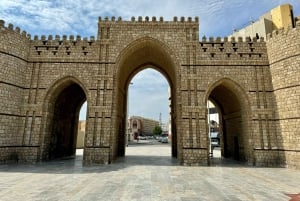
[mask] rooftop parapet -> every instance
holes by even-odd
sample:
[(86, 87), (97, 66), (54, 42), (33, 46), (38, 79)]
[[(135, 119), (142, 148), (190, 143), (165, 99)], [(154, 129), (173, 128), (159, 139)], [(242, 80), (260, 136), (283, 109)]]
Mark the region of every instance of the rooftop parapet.
[(31, 36), (29, 33), (28, 35), (26, 31), (20, 31), (22, 30), (18, 27), (15, 27), (14, 29), (14, 25), (10, 23), (9, 22), (8, 26), (5, 26), (5, 22), (4, 20), (0, 20), (0, 32), (4, 31), (8, 31), (13, 32), (17, 34), (22, 36), (23, 37), (30, 39), (31, 37)]
[(201, 41), (199, 42), (202, 43), (224, 43), (229, 42), (234, 43), (255, 42), (265, 42), (264, 37), (260, 37), (258, 40), (256, 37), (251, 38), (249, 37), (244, 38), (242, 37), (235, 38), (237, 37), (230, 37), (232, 38), (224, 37), (223, 39), (220, 37), (215, 37), (217, 38), (211, 37), (207, 38), (206, 36), (203, 36)]
[(210, 58), (214, 60), (223, 60), (225, 59), (245, 61), (250, 60), (255, 60), (266, 64), (267, 59), (266, 48), (263, 36), (258, 39), (256, 37), (252, 38), (248, 37), (245, 38), (241, 37), (236, 38), (234, 37), (229, 38), (227, 37), (222, 38), (220, 37), (210, 37), (208, 38), (204, 36), (199, 42), (200, 46), (199, 47), (198, 52), (200, 52), (200, 57), (204, 59)]
[(58, 35), (54, 35), (56, 36), (51, 35), (45, 36), (47, 35), (41, 35), (40, 37), (37, 35), (35, 35), (33, 39), (33, 41), (53, 42), (57, 42), (61, 41), (62, 42), (71, 41), (71, 42), (75, 41), (80, 42), (80, 41), (93, 42), (95, 41), (95, 37), (91, 35), (89, 39), (86, 37), (82, 37), (79, 35), (76, 36), (72, 35), (69, 36), (65, 35), (62, 36)]
[(267, 39), (269, 40), (273, 38), (281, 37), (286, 34), (290, 33), (292, 31), (300, 31), (300, 21), (298, 21), (300, 20), (296, 21), (296, 25), (293, 29), (290, 25), (287, 29), (282, 28), (277, 30), (273, 30), (272, 33), (267, 34)]
[(75, 36), (73, 35), (68, 36), (64, 35), (63, 36), (55, 35), (49, 35), (47, 36), (43, 35), (39, 38), (36, 34), (31, 42), (30, 53), (30, 58), (33, 60), (39, 60), (47, 61), (51, 60), (62, 61), (69, 61), (76, 58), (78, 61), (83, 59), (83, 61), (87, 59), (93, 61), (98, 58), (97, 54), (98, 48), (97, 43), (94, 36), (91, 36), (89, 40), (86, 36), (82, 38), (80, 35)]
[(14, 57), (20, 59), (27, 60), (30, 43), (30, 41), (31, 35), (26, 32), (27, 31), (23, 31), (18, 27), (14, 27), (14, 25), (10, 23), (11, 24), (6, 25), (4, 20), (0, 20), (0, 51), (8, 54), (16, 56)]
[(180, 17), (180, 20), (177, 16), (173, 17), (173, 21), (164, 21), (163, 17), (155, 18), (157, 17), (153, 16), (150, 21), (150, 17), (147, 16), (143, 18), (144, 17), (140, 16), (136, 19), (135, 17), (131, 17), (131, 21), (124, 20), (123, 21), (121, 17), (116, 18), (115, 16), (114, 16), (109, 19), (108, 17), (105, 17), (103, 20), (102, 17), (100, 17), (98, 19), (99, 23), (106, 22), (131, 22), (142, 23), (140, 22), (146, 23), (150, 22), (149, 23), (153, 22), (158, 23), (156, 22), (173, 23), (178, 23), (176, 22), (185, 23), (197, 23), (199, 22), (199, 18), (197, 17), (194, 18), (194, 21), (191, 16), (186, 18), (184, 17)]
[[(95, 40), (95, 36), (90, 36), (89, 40), (87, 37), (82, 37), (79, 35), (78, 34), (75, 38), (73, 34), (68, 37), (65, 35), (62, 36), (56, 35), (55, 36), (51, 35), (46, 36), (44, 35), (39, 36), (35, 34), (32, 40), (35, 41), (39, 41), (37, 40), (44, 41), (81, 41), (94, 42)], [(4, 31), (8, 31), (13, 32), (30, 40), (31, 40), (31, 36), (29, 33), (28, 35), (26, 31), (22, 31), (19, 27), (15, 27), (14, 29), (14, 25), (10, 23), (6, 26), (5, 27), (5, 22), (4, 20), (0, 20), (0, 32)]]

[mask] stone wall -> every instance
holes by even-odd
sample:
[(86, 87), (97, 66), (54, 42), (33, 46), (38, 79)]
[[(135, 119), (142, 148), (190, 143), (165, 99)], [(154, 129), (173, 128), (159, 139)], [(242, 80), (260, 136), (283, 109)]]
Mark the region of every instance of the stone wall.
[(24, 91), (26, 88), (26, 79), (25, 75), (28, 68), (27, 65), (29, 45), (30, 45), (30, 36), (23, 32), (22, 33), (18, 27), (14, 28), (12, 24), (6, 26), (4, 21), (0, 20), (0, 65), (1, 67), (0, 80), (0, 144), (1, 154), (0, 161), (12, 161), (17, 160), (19, 147), (25, 145), (27, 140), (24, 136), (26, 131), (24, 128), (24, 121), (26, 114), (23, 113)]
[(300, 26), (300, 22), (298, 21), (295, 28), (287, 30), (283, 30), (275, 31), (270, 35), (267, 43), (268, 53), (272, 78), (272, 83), (273, 83), (277, 109), (276, 122), (279, 128), (280, 138), (282, 146), (278, 147), (280, 151), (285, 153), (287, 166), (299, 168), (300, 166), (299, 159), (300, 161), (300, 137), (299, 133), (300, 117), (300, 88), (299, 84), (300, 78)]
[[(262, 38), (261, 41), (247, 39), (243, 42), (241, 38), (208, 39), (204, 38), (198, 44), (196, 43), (189, 47), (187, 55), (194, 55), (194, 58), (188, 58), (185, 64), (181, 66), (181, 89), (183, 93), (183, 102), (186, 106), (182, 112), (184, 124), (188, 124), (191, 113), (203, 120), (198, 128), (205, 128), (206, 116), (205, 112), (206, 106), (206, 102), (218, 86), (222, 85), (224, 89), (217, 90), (215, 94), (225, 94), (232, 93), (231, 97), (226, 100), (219, 96), (217, 96), (215, 101), (222, 105), (224, 110), (232, 108), (234, 103), (241, 105), (232, 111), (228, 111), (224, 118), (227, 119), (227, 137), (229, 152), (234, 152), (234, 137), (238, 137), (240, 157), (250, 163), (257, 164), (263, 164), (269, 158), (277, 157), (275, 153), (267, 151), (268, 155), (262, 156), (256, 151), (263, 149), (269, 150), (274, 149), (278, 146), (276, 140), (269, 139), (276, 139), (277, 133), (275, 128), (273, 132), (271, 131), (274, 126), (274, 101), (272, 91), (272, 86), (265, 43)], [(205, 135), (208, 130), (200, 130), (200, 147), (205, 148), (208, 141)], [(182, 132), (196, 132), (196, 125), (192, 123), (192, 128), (183, 128)], [(199, 139), (199, 136), (193, 137), (186, 135), (186, 145), (190, 146), (192, 139)], [(237, 96), (235, 102), (232, 96)], [(194, 48), (194, 52), (190, 50)], [(240, 112), (239, 116), (236, 112)]]

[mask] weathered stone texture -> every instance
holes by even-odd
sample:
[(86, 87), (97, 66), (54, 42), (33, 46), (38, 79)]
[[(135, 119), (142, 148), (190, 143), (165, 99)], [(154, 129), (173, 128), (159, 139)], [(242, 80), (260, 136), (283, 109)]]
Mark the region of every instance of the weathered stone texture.
[(296, 28), (289, 30), (280, 30), (272, 33), (267, 44), (269, 60), (270, 60), (270, 67), (277, 109), (276, 113), (276, 118), (279, 123), (279, 128), (282, 139), (282, 147), (279, 148), (285, 153), (287, 166), (299, 168), (300, 166), (299, 160), (300, 154), (300, 137), (299, 133), (300, 117), (300, 109), (299, 111), (300, 103), (300, 89), (299, 85), (300, 79), (300, 39), (300, 22), (297, 22)]
[(299, 113), (298, 107), (299, 85), (299, 31), (298, 27), (285, 33), (279, 33), (266, 41), (253, 39), (229, 38), (203, 38), (199, 41), (199, 25), (198, 18), (176, 18), (172, 21), (165, 22), (162, 18), (140, 18), (124, 21), (120, 19), (98, 19), (98, 36), (89, 39), (78, 36), (44, 36), (31, 38), (10, 25), (6, 27), (0, 20), (0, 86), (0, 138), (0, 162), (18, 161), (23, 162), (33, 162), (72, 155), (74, 151), (75, 133), (78, 121), (78, 114), (81, 104), (86, 100), (88, 106), (86, 132), (84, 150), (84, 164), (102, 163), (112, 163), (117, 157), (125, 155), (125, 142), (127, 91), (131, 78), (140, 71), (148, 67), (159, 70), (169, 80), (171, 91), (172, 145), (172, 154), (183, 165), (201, 165), (210, 163), (207, 117), (207, 101), (212, 100), (222, 114), (222, 155), (260, 166), (288, 165), (299, 168), (299, 138), (297, 134)]

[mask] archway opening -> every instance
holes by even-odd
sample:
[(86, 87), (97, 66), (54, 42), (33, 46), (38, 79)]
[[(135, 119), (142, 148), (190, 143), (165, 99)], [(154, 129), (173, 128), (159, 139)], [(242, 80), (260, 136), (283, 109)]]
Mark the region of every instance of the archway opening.
[(83, 156), (84, 147), (85, 143), (86, 126), (86, 122), (87, 106), (87, 101), (85, 101), (82, 105), (80, 109), (79, 115), (79, 119), (77, 132), (76, 149), (76, 157), (78, 160), (82, 160)]
[[(247, 125), (247, 107), (245, 103), (245, 97), (235, 84), (228, 81), (224, 81), (215, 87), (211, 92), (209, 96), (208, 101), (215, 107), (210, 107), (215, 109), (215, 111), (218, 115), (218, 128), (215, 132), (211, 127), (211, 121), (209, 127), (209, 131), (208, 138), (209, 136), (211, 159), (210, 163), (220, 162), (220, 160), (212, 160), (217, 158), (220, 159), (232, 159), (236, 161), (244, 162), (250, 159), (249, 143), (249, 139)], [(213, 151), (215, 148), (220, 151), (219, 154)], [(216, 143), (216, 138), (219, 140), (218, 145)], [(209, 113), (209, 118), (211, 117)]]
[(115, 158), (119, 156), (125, 156), (125, 150), (127, 143), (127, 138), (128, 110), (127, 112), (128, 90), (132, 79), (136, 74), (149, 67), (158, 71), (165, 77), (169, 84), (170, 92), (170, 112), (172, 136), (171, 139), (172, 143), (171, 154), (174, 158), (181, 154), (177, 153), (179, 149), (177, 147), (179, 143), (177, 142), (176, 115), (176, 83), (177, 79), (176, 72), (176, 63), (173, 52), (163, 43), (155, 39), (148, 37), (146, 37), (135, 41), (122, 51), (117, 65), (116, 90), (117, 92), (115, 97), (117, 106), (115, 115), (117, 118), (115, 128), (118, 129), (114, 132), (116, 133), (114, 140), (112, 157)]
[(222, 151), (221, 146), (222, 148), (221, 144), (223, 144), (223, 139), (221, 139), (220, 134), (223, 133), (222, 130), (222, 124), (220, 124), (220, 111), (218, 107), (212, 102), (209, 100), (207, 104), (208, 110), (208, 128), (209, 133), (208, 134), (210, 141), (209, 140), (210, 146), (210, 153), (209, 153), (211, 158), (216, 158), (220, 159), (222, 155), (221, 152)]
[[(145, 69), (141, 69), (130, 81), (128, 88), (127, 121), (128, 119), (127, 128), (127, 141), (126, 156), (132, 155), (139, 156), (171, 156), (172, 132), (171, 133), (170, 102), (170, 92), (168, 80), (158, 71), (152, 68), (147, 68)], [(147, 152), (143, 151), (147, 149)]]
[(76, 154), (76, 150), (78, 134), (79, 120), (79, 114), (83, 104), (86, 100), (86, 95), (82, 88), (76, 83), (72, 81), (69, 81), (60, 86), (53, 95), (51, 103), (53, 102), (48, 109), (49, 113), (50, 124), (48, 126), (48, 134), (45, 138), (46, 149), (47, 151), (43, 154), (46, 154), (45, 158), (50, 160), (55, 159), (69, 157), (74, 158)]

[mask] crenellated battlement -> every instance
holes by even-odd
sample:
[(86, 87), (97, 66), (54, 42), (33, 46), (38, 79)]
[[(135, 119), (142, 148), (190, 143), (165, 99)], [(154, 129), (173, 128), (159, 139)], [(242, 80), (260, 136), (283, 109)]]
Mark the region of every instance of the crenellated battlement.
[(32, 60), (49, 59), (59, 59), (70, 60), (86, 58), (93, 59), (99, 58), (97, 56), (98, 50), (98, 46), (94, 36), (91, 36), (88, 40), (87, 36), (82, 38), (80, 35), (75, 36), (73, 35), (68, 36), (64, 35), (62, 37), (58, 35), (55, 36), (51, 35), (47, 36), (43, 35), (41, 37), (35, 36), (31, 42), (30, 55)]
[(265, 42), (263, 36), (259, 39), (255, 38), (251, 38), (247, 37), (248, 38), (237, 37), (239, 38), (232, 37), (230, 38), (226, 37), (222, 38), (220, 37), (214, 38), (212, 37), (206, 38), (205, 35), (199, 43), (200, 45), (200, 50), (199, 50), (201, 57), (205, 58), (209, 57), (217, 60), (221, 59), (222, 60), (227, 59), (238, 60), (242, 60), (246, 59), (251, 60), (258, 60), (267, 61), (267, 56)]
[(235, 43), (244, 43), (242, 42), (250, 43), (261, 42), (265, 42), (264, 38), (262, 37), (261, 36), (258, 40), (256, 37), (251, 38), (249, 37), (244, 38), (242, 37), (235, 38), (237, 37), (230, 37), (232, 38), (225, 37), (223, 38), (219, 37), (213, 38), (215, 37), (209, 37), (208, 40), (206, 36), (203, 36), (201, 41), (199, 42), (204, 43), (224, 43), (228, 42)]
[(79, 42), (82, 41), (93, 42), (95, 41), (95, 37), (94, 36), (90, 36), (89, 40), (87, 37), (82, 37), (79, 35), (76, 36), (72, 35), (69, 36), (65, 35), (62, 36), (58, 35), (54, 35), (56, 36), (51, 35), (45, 36), (47, 35), (40, 35), (42, 36), (35, 35), (33, 39), (33, 41), (41, 41), (45, 43), (50, 42), (48, 43), (55, 42), (64, 42), (71, 41), (71, 42), (75, 41)]
[(140, 17), (131, 17), (131, 20), (124, 20), (120, 17), (117, 18), (112, 16), (109, 20), (108, 16), (103, 19), (99, 16), (98, 25), (98, 40), (105, 39), (103, 40), (110, 39), (111, 34), (110, 33), (117, 30), (122, 32), (123, 31), (127, 31), (125, 32), (132, 31), (134, 35), (134, 33), (139, 32), (151, 32), (156, 31), (156, 32), (167, 29), (171, 29), (174, 30), (176, 29), (179, 30), (174, 32), (178, 34), (179, 31), (186, 30), (187, 34), (193, 35), (196, 37), (191, 37), (195, 40), (198, 40), (199, 30), (199, 17), (195, 17), (193, 20), (191, 16), (187, 18), (183, 17), (180, 18), (176, 17), (173, 18), (173, 21), (164, 21), (164, 17), (152, 17), (151, 20), (149, 16), (144, 17), (138, 16)]
[(154, 16), (150, 19), (151, 18), (147, 16), (143, 18), (142, 16), (136, 17), (138, 18), (132, 17), (131, 16), (131, 21), (122, 20), (122, 17), (115, 18), (117, 17), (114, 16), (109, 19), (108, 17), (105, 17), (103, 20), (102, 17), (99, 17), (98, 21), (100, 22), (98, 23), (102, 23), (120, 22), (118, 23), (126, 22), (124, 23), (132, 22), (139, 23), (143, 22), (143, 23), (147, 22), (152, 23), (175, 23), (179, 22), (184, 23), (199, 23), (199, 18), (197, 17), (196, 16), (193, 21), (192, 17), (184, 18), (186, 17), (180, 17), (180, 20), (177, 16), (173, 17), (173, 21), (164, 21), (164, 19), (165, 18), (161, 17), (158, 18)]
[(275, 62), (283, 60), (287, 58), (293, 58), (296, 56), (300, 54), (300, 48), (299, 50), (300, 40), (300, 23), (299, 19), (296, 23), (296, 24), (295, 28), (283, 29), (273, 31), (272, 34), (267, 35), (267, 44), (266, 42), (268, 52), (268, 56), (270, 63), (271, 64)]
[(276, 40), (281, 37), (285, 37), (285, 35), (287, 35), (291, 32), (296, 32), (300, 30), (300, 20), (298, 20), (297, 19), (295, 28), (289, 27), (287, 28), (289, 29), (286, 29), (282, 28), (278, 30), (274, 30), (273, 32), (268, 34), (267, 36), (267, 40)]
[(18, 27), (15, 27), (14, 29), (14, 25), (10, 23), (9, 22), (8, 26), (5, 26), (5, 22), (4, 20), (0, 20), (0, 32), (5, 32), (14, 33), (19, 35), (25, 38), (30, 39), (31, 37), (31, 36), (29, 33), (28, 35), (26, 31), (20, 31), (22, 30)]
[(18, 27), (14, 27), (11, 23), (6, 26), (4, 20), (0, 20), (0, 51), (4, 52), (8, 54), (13, 55), (17, 57), (22, 59), (27, 60), (30, 41), (30, 38), (32, 36), (25, 31), (23, 31)]
[[(226, 58), (237, 59), (257, 59), (261, 60), (266, 58), (266, 48), (264, 38), (255, 39), (257, 38), (227, 37), (222, 38), (204, 37), (199, 41), (199, 18), (186, 17), (174, 17), (172, 21), (164, 21), (163, 17), (156, 18), (156, 17), (149, 18), (148, 16), (144, 17), (139, 16), (138, 18), (132, 17), (130, 21), (125, 21), (120, 17), (103, 18), (99, 17), (98, 39), (92, 36), (90, 38), (72, 35), (68, 36), (50, 35), (35, 36), (31, 40), (31, 35), (21, 31), (19, 27), (14, 28), (12, 24), (5, 26), (5, 22), (1, 19), (0, 23), (1, 31), (8, 32), (12, 32), (17, 34), (29, 41), (27, 48), (29, 52), (23, 54), (29, 56), (30, 60), (61, 60), (65, 61), (74, 59), (81, 60), (97, 61), (98, 54), (111, 46), (113, 41), (118, 40), (119, 32), (121, 32), (129, 37), (135, 37), (139, 38), (138, 33), (148, 34), (155, 37), (157, 33), (159, 38), (161, 31), (170, 29), (179, 31), (171, 31), (177, 34), (172, 37), (180, 36), (182, 41), (188, 42), (188, 48), (198, 44), (197, 52), (204, 57), (212, 58), (217, 60)], [(3, 46), (9, 47), (9, 43)], [(152, 28), (157, 26), (161, 28)], [(11, 37), (12, 34), (7, 34)]]

